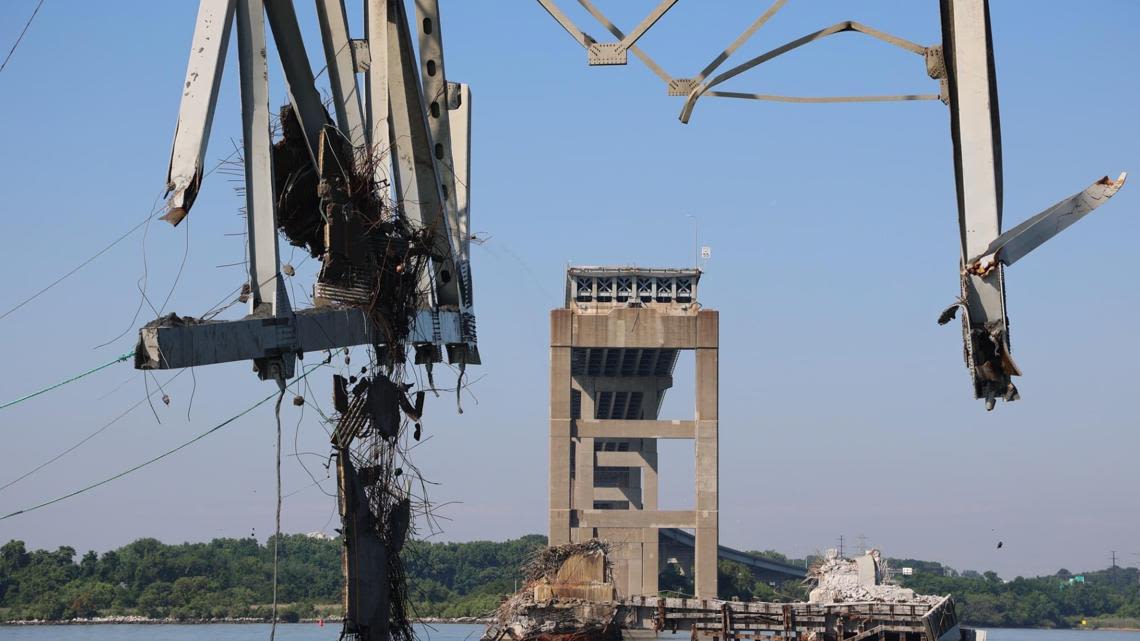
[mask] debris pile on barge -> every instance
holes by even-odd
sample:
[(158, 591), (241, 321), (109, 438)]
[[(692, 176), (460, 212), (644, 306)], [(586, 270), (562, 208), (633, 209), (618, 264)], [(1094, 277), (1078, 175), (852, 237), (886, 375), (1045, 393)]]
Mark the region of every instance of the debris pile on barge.
[(809, 579), (816, 583), (808, 602), (783, 603), (728, 601), (709, 599), (617, 595), (607, 560), (608, 545), (600, 540), (550, 548), (524, 565), (525, 587), (503, 603), (483, 637), (483, 641), (607, 641), (620, 638), (623, 630), (666, 632), (690, 631), (693, 641), (984, 641), (984, 633), (960, 628), (952, 597), (919, 595), (909, 589), (889, 583), (889, 570), (877, 550), (855, 559), (844, 559), (832, 551), (812, 569)]
[(604, 641), (621, 639), (621, 635), (615, 621), (618, 610), (607, 543), (595, 539), (584, 542), (552, 547), (543, 550), (523, 565), (524, 587), (504, 602), (496, 612), (483, 637), (484, 641)]
[(888, 569), (878, 550), (871, 550), (862, 556), (850, 559), (840, 557), (835, 550), (829, 550), (826, 556), (809, 571), (809, 579), (816, 581), (816, 587), (810, 591), (809, 603), (841, 603), (864, 602), (897, 603), (923, 603), (936, 604), (942, 597), (916, 594), (913, 590), (889, 583)]

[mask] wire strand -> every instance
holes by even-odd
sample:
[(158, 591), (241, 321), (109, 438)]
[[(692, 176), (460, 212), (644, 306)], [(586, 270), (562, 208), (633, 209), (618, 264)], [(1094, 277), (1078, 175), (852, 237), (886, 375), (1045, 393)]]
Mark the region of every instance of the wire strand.
[(144, 226), (158, 212), (153, 212), (133, 227), (128, 230), (102, 249), (59, 278), (9, 309), (0, 315), (0, 320), (4, 319), (27, 304), (33, 301), (71, 276), (82, 269)]
[(281, 469), (282, 431), (280, 411), (286, 388), (283, 378), (279, 378), (278, 383), (280, 388), (275, 406), (276, 432), (276, 496), (275, 529), (273, 552), (272, 603), (272, 622), (270, 634), (270, 641), (274, 641), (278, 619), (278, 586), (279, 546), (281, 534), (282, 484)]
[[(274, 398), (279, 392), (274, 392), (246, 409), (191, 439), (167, 451), (112, 476), (79, 489), (33, 506), (15, 511), (0, 517), (1, 521), (38, 510), (85, 493), (119, 479), (161, 460), (195, 443), (220, 430)], [(296, 379), (287, 385), (287, 388), (308, 376), (312, 371), (326, 364), (319, 363), (306, 370)]]
[[(146, 402), (148, 398), (143, 398), (127, 409), (76, 443), (16, 478), (0, 486), (1, 492), (48, 466), (91, 440), (112, 426)], [(183, 369), (167, 380), (168, 385), (187, 370)]]
[(16, 50), (44, 2), (44, 0), (39, 0), (31, 15), (25, 24), (21, 32), (7, 54), (2, 64), (0, 64), (0, 72), (2, 72), (7, 65), (12, 56)]
[(35, 397), (73, 382), (118, 363), (123, 362), (134, 356), (134, 349), (132, 351), (121, 355), (113, 360), (54, 384), (10, 401), (0, 404), (0, 409), (4, 409)]

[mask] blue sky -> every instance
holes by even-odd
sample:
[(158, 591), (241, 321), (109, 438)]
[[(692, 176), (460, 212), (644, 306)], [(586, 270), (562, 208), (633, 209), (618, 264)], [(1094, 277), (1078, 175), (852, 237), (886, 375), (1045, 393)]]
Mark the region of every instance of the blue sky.
[[(1136, 196), (1128, 185), (1110, 204), (1007, 272), (1011, 331), (1023, 399), (987, 414), (971, 394), (957, 327), (933, 322), (957, 293), (958, 238), (947, 108), (939, 103), (803, 106), (704, 98), (688, 126), (676, 120), (681, 105), (644, 66), (587, 68), (584, 53), (535, 2), (442, 1), (448, 79), (470, 82), (474, 96), (472, 228), (491, 240), (472, 249), (483, 364), (460, 417), (450, 397), (429, 403), (425, 431), (434, 438), (416, 451), (446, 516), (444, 540), (497, 539), (546, 530), (548, 310), (561, 304), (566, 263), (684, 266), (692, 263), (693, 215), (700, 220), (700, 243), (713, 248), (699, 292), (704, 305), (721, 310), (721, 529), (725, 544), (805, 555), (861, 535), (893, 556), (914, 556), (1012, 575), (1106, 566), (1114, 548), (1126, 563), (1136, 563), (1140, 436), (1135, 391), (1140, 356)], [(11, 307), (143, 219), (161, 196), (196, 7), (192, 1), (84, 3), (48, 0), (0, 80), (1, 274), (0, 309)], [(1124, 0), (1024, 4), (995, 0), (992, 9), (1004, 139), (1006, 222), (1018, 222), (1108, 174), (1140, 169), (1136, 27), (1140, 6)], [(110, 359), (132, 347), (137, 326), (154, 316), (145, 304), (136, 319), (140, 278), (157, 308), (176, 282), (166, 310), (197, 316), (242, 283), (242, 251), (240, 203), (225, 175), (213, 174), (184, 226), (153, 223), (44, 296), (0, 321), (0, 399), (6, 400)], [(145, 535), (175, 541), (270, 533), (273, 515), (273, 414), (269, 404), (188, 450), (82, 497), (0, 523), (0, 540), (22, 538), (34, 546), (108, 549)], [(0, 513), (26, 507), (118, 472), (222, 421), (273, 391), (242, 364), (206, 367), (166, 385), (171, 405), (143, 406), (75, 452), (0, 494)], [(120, 365), (0, 413), (0, 486), (70, 445), (144, 397), (143, 379)], [(919, 57), (845, 33), (796, 52), (726, 83), (724, 89), (805, 95), (935, 92)], [(854, 19), (926, 45), (939, 40), (937, 1), (793, 1), (733, 58), (735, 62), (842, 19)], [(755, 2), (681, 2), (641, 43), (672, 75), (687, 76), (703, 66), (767, 5)], [(285, 460), (286, 531), (332, 530), (334, 506), (291, 456)], [(219, 161), (241, 137), (235, 63), (228, 64), (208, 158)], [(691, 446), (668, 445), (662, 455), (662, 505), (691, 505)], [(328, 451), (314, 413), (285, 407), (286, 453)], [(0, 42), (6, 50), (36, 3), (13, 0), (0, 4)], [(654, 2), (599, 2), (620, 25), (633, 25)], [(285, 249), (283, 258), (299, 266), (295, 294), (310, 288), (313, 263)], [(320, 52), (311, 2), (299, 2), (311, 58)], [(692, 415), (692, 396), (677, 389), (666, 404), (671, 417)], [(271, 57), (273, 104), (285, 102), (278, 63)], [(309, 396), (327, 406), (327, 383), (322, 373)], [(583, 12), (570, 12), (596, 38), (604, 33)], [(322, 479), (321, 455), (300, 458)], [(677, 386), (692, 380), (682, 361)]]

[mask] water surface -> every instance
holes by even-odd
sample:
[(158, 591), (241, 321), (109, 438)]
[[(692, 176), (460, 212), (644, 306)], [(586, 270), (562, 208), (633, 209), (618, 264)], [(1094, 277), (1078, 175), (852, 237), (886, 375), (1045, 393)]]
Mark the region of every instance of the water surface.
[[(124, 625), (101, 624), (87, 625), (0, 626), (0, 641), (268, 641), (270, 628), (269, 624), (216, 624), (194, 625), (161, 624), (157, 625), (129, 624)], [(989, 629), (987, 641), (1140, 641), (1140, 631)], [(483, 625), (453, 624), (417, 625), (421, 641), (476, 641), (484, 630)], [(298, 624), (279, 624), (276, 637), (279, 641), (335, 641), (338, 637), (339, 625), (335, 623), (321, 627), (312, 623)], [(689, 637), (688, 632), (676, 635), (661, 635), (687, 641)]]

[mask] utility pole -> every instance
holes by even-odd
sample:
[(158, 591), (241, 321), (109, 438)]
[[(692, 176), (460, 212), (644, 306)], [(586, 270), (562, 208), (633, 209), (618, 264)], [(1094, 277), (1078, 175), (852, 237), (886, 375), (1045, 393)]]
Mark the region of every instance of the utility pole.
[(1114, 550), (1112, 550), (1111, 553), (1111, 566), (1114, 570), (1117, 566), (1116, 555), (1118, 553)]
[(839, 557), (844, 559), (844, 536), (840, 534), (838, 542), (838, 547)]
[(858, 549), (860, 554), (866, 554), (867, 550), (866, 541), (866, 536), (862, 534), (857, 536), (858, 544)]

